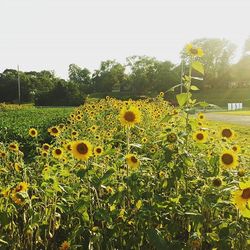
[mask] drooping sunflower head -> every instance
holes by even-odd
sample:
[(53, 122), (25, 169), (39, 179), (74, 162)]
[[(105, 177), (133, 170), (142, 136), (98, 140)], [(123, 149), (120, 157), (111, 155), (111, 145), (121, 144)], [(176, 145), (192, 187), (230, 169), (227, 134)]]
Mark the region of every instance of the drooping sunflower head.
[(95, 156), (99, 156), (103, 154), (103, 148), (100, 146), (98, 146), (94, 148), (94, 154)]
[(232, 129), (228, 128), (222, 128), (220, 132), (220, 134), (223, 138), (232, 139), (235, 135), (234, 131)]
[(186, 47), (186, 51), (188, 54), (189, 55), (193, 57), (201, 57), (205, 54), (204, 53), (202, 49), (198, 47), (194, 47), (192, 44), (188, 44)]
[(238, 157), (236, 153), (234, 151), (230, 150), (224, 150), (220, 156), (220, 163), (224, 169), (232, 169), (238, 166)]
[(90, 142), (86, 140), (78, 140), (80, 141), (75, 141), (71, 143), (72, 150), (71, 151), (71, 152), (76, 159), (83, 160), (88, 160), (89, 157), (92, 156), (92, 146)]
[(132, 154), (127, 154), (125, 157), (127, 165), (128, 165), (128, 167), (134, 170), (138, 168), (140, 165), (140, 161), (137, 157), (136, 155)]
[(197, 131), (193, 133), (193, 138), (196, 142), (201, 143), (205, 143), (207, 141), (208, 137), (208, 136), (207, 132), (200, 130), (201, 131)]
[(32, 137), (37, 137), (38, 133), (36, 129), (34, 128), (30, 128), (29, 131), (29, 135)]
[(141, 114), (140, 110), (136, 107), (134, 106), (129, 107), (131, 108), (123, 107), (121, 111), (120, 110), (119, 119), (120, 121), (123, 126), (133, 127), (136, 124), (141, 122)]
[(61, 147), (57, 147), (53, 149), (52, 154), (54, 158), (59, 159), (63, 158), (64, 156), (64, 151)]

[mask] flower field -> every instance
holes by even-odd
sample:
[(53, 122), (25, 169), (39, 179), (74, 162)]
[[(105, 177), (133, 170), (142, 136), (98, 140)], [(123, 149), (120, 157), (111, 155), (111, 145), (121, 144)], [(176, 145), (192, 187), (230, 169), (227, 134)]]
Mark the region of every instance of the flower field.
[[(240, 135), (228, 125), (211, 123), (206, 120), (206, 114), (200, 113), (195, 116), (190, 116), (190, 110), (197, 105), (205, 107), (206, 103), (196, 103), (191, 92), (199, 89), (192, 82), (192, 69), (204, 74), (203, 65), (194, 59), (203, 55), (203, 51), (188, 44), (187, 51), (190, 56), (189, 74), (183, 79), (186, 92), (176, 95), (178, 107), (173, 106), (165, 100), (163, 91), (155, 98), (122, 101), (109, 97), (99, 100), (86, 100), (85, 104), (71, 111), (62, 112), (57, 124), (47, 112), (36, 114), (37, 110), (19, 110), (14, 113), (0, 113), (2, 120), (1, 128), (0, 161), (0, 249), (7, 249), (152, 249), (169, 250), (176, 249), (209, 250), (231, 249), (244, 250), (250, 248), (250, 185), (249, 170), (250, 162), (249, 129), (241, 129), (244, 133)], [(29, 118), (28, 127), (20, 112), (24, 112)], [(14, 133), (10, 134), (12, 127), (16, 129)], [(69, 112), (66, 120), (62, 119)], [(44, 124), (48, 125), (45, 132)]]
[(39, 144), (40, 130), (33, 128), (25, 131), (37, 152), (32, 161), (27, 163), (23, 160), (24, 154), (20, 151), (18, 141), (0, 144), (0, 171), (1, 179), (0, 188), (1, 192), (0, 205), (0, 241), (1, 249), (146, 249), (245, 249), (249, 246), (249, 220), (250, 214), (249, 205), (250, 195), (249, 168), (250, 160), (245, 153), (250, 150), (230, 127), (208, 127), (205, 115), (200, 113), (196, 118), (187, 120), (185, 112), (170, 105), (161, 94), (156, 98), (143, 100), (122, 102), (108, 97), (97, 102), (89, 102), (73, 111), (65, 123), (48, 128), (48, 133), (53, 140), (49, 143)]

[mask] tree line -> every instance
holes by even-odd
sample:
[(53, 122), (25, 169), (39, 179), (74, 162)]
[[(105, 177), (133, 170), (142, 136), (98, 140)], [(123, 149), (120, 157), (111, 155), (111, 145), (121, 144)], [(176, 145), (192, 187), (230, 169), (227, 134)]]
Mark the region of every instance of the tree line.
[[(21, 87), (21, 101), (24, 103), (33, 102), (37, 105), (77, 105), (82, 104), (86, 95), (94, 93), (99, 93), (108, 94), (112, 92), (126, 93), (132, 96), (146, 95), (150, 93), (155, 93), (164, 92), (181, 82), (181, 73), (185, 74), (186, 68), (185, 66), (188, 62), (184, 47), (181, 53), (182, 63), (176, 65), (169, 61), (160, 61), (153, 57), (143, 56), (133, 56), (126, 58), (126, 63), (122, 64), (114, 60), (108, 60), (100, 62), (100, 67), (93, 72), (84, 67), (81, 67), (75, 64), (70, 64), (68, 70), (68, 80), (57, 77), (53, 71), (44, 70), (39, 72), (34, 71), (26, 72), (19, 72)], [(243, 52), (239, 61), (234, 64), (230, 64), (236, 50), (236, 46), (229, 41), (224, 39), (208, 39), (205, 38), (192, 41), (192, 45), (203, 48), (204, 56), (199, 59), (205, 66), (205, 74), (199, 89), (214, 88), (246, 87), (250, 87), (250, 38), (246, 40)], [(0, 75), (0, 102), (17, 102), (18, 98), (17, 85), (18, 71), (13, 69), (6, 69)], [(197, 81), (201, 78), (197, 72)]]

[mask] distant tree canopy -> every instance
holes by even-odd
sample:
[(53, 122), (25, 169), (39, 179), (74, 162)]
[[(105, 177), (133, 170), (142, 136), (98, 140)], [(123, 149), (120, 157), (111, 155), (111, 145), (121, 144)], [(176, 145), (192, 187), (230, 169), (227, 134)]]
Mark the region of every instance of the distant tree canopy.
[[(200, 47), (204, 50), (204, 56), (199, 59), (204, 64), (205, 72), (203, 86), (210, 88), (226, 86), (231, 81), (230, 64), (235, 52), (236, 46), (229, 41), (224, 39), (216, 39), (218, 38), (212, 39), (203, 38), (201, 39), (197, 39), (190, 42), (195, 46)], [(181, 52), (181, 56), (184, 61), (187, 62), (188, 58), (185, 52), (185, 46)]]
[[(100, 62), (100, 67), (92, 73), (87, 68), (79, 66), (75, 64), (70, 64), (68, 70), (68, 81), (55, 76), (53, 71), (44, 70), (39, 72), (34, 71), (26, 72), (19, 72), (21, 87), (21, 103), (34, 102), (38, 105), (77, 105), (82, 104), (87, 94), (95, 93), (102, 93), (107, 94), (112, 91), (129, 93), (134, 96), (146, 95), (150, 93), (158, 93), (161, 91), (165, 91), (180, 83), (181, 77), (181, 64), (176, 65), (169, 61), (160, 61), (153, 57), (135, 55), (126, 58), (126, 63), (122, 64), (114, 60), (108, 60)], [(194, 46), (201, 47), (204, 52), (204, 56), (198, 59), (204, 64), (205, 70), (204, 80), (199, 88), (211, 88), (240, 86), (241, 87), (250, 86), (250, 36), (245, 42), (241, 59), (235, 64), (230, 64), (235, 51), (235, 45), (224, 39), (206, 39), (208, 38), (197, 39), (191, 42)], [(17, 82), (18, 72), (13, 69), (5, 69), (0, 75), (0, 102), (18, 102), (18, 89)], [(181, 53), (181, 57), (184, 64), (184, 73), (185, 71), (185, 64), (189, 61), (184, 47)]]

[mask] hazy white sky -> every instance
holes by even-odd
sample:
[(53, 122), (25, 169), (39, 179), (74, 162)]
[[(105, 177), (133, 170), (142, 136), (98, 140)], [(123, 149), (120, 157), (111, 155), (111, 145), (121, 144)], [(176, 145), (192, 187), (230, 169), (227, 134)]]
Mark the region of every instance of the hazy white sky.
[(22, 71), (35, 70), (39, 71), (44, 69), (55, 70), (56, 75), (66, 78), (69, 64), (74, 63), (82, 67), (86, 67), (91, 70), (97, 69), (102, 60), (113, 59), (123, 63), (127, 56), (138, 55), (144, 55), (153, 56), (160, 60), (170, 60), (175, 63), (179, 63), (179, 53), (185, 44), (194, 39), (203, 37), (212, 38), (216, 37), (229, 39), (238, 46), (237, 57), (239, 58), (244, 42), (250, 34), (250, 0), (245, 0), (0, 0), (0, 71), (9, 68), (16, 68), (18, 63)]

